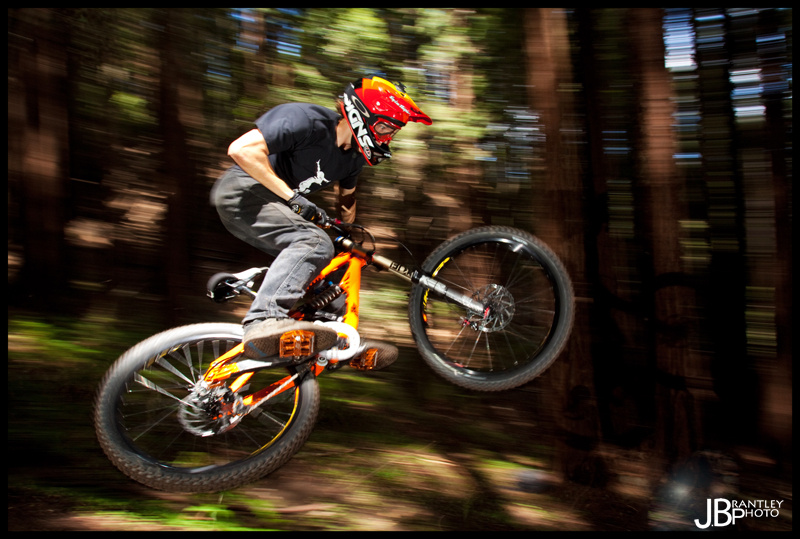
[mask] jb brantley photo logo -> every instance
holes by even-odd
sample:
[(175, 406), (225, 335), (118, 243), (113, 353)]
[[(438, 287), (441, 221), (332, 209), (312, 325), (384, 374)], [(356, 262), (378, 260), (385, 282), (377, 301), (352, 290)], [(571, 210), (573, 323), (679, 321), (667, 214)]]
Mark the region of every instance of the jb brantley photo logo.
[(696, 526), (702, 530), (712, 525), (716, 527), (722, 527), (735, 524), (737, 519), (746, 518), (778, 517), (780, 513), (780, 508), (784, 500), (730, 500), (723, 498), (709, 499), (707, 501), (707, 514), (705, 522), (701, 523), (699, 518), (694, 520)]

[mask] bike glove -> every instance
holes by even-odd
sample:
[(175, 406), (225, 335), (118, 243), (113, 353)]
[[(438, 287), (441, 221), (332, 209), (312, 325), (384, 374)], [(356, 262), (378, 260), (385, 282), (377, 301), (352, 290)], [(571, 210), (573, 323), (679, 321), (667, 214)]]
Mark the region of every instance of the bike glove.
[(319, 208), (296, 190), (295, 193), (287, 202), (292, 211), (307, 220), (313, 222), (325, 222), (327, 219), (327, 215), (325, 211)]

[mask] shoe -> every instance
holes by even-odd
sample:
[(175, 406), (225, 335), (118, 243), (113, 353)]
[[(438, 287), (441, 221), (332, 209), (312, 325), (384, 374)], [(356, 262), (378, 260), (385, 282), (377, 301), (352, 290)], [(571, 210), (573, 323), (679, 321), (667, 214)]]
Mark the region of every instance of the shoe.
[(393, 364), (398, 359), (399, 351), (396, 346), (379, 341), (366, 339), (362, 341), (362, 346), (366, 348), (361, 354), (350, 360), (350, 366), (359, 370), (381, 370)]
[(319, 324), (287, 318), (282, 319), (268, 319), (252, 323), (246, 326), (243, 339), (244, 349), (244, 355), (251, 359), (260, 359), (276, 356), (292, 358), (307, 357), (337, 345), (338, 335), (336, 331)]

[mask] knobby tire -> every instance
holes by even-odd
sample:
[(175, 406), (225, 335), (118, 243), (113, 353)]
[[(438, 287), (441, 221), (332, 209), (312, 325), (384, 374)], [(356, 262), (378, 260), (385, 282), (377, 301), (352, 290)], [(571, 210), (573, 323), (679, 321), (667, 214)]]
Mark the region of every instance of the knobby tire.
[(485, 312), (470, 312), (419, 284), (413, 287), (409, 305), (409, 319), (413, 336), (424, 360), (439, 375), (455, 385), (477, 391), (501, 391), (521, 386), (539, 376), (555, 361), (566, 345), (574, 320), (574, 291), (566, 269), (552, 250), (532, 234), (509, 227), (489, 226), (467, 231), (444, 242), (423, 262), (422, 270), (450, 288), (490, 306)]
[[(242, 328), (239, 324), (205, 323), (174, 328), (148, 338), (125, 352), (109, 370), (99, 387), (95, 402), (94, 419), (99, 443), (110, 460), (126, 475), (152, 488), (177, 492), (216, 492), (231, 489), (256, 480), (284, 465), (303, 445), (312, 431), (318, 415), (320, 399), (318, 382), (313, 375), (305, 375), (297, 383), (297, 387), (264, 404), (228, 431), (215, 433), (217, 422), (188, 397), (190, 384), (200, 378), (212, 361), (242, 341)], [(253, 376), (249, 392), (261, 388), (259, 377), (268, 377), (276, 381), (295, 371), (286, 367), (261, 370)], [(205, 408), (213, 408), (215, 402), (210, 402)]]

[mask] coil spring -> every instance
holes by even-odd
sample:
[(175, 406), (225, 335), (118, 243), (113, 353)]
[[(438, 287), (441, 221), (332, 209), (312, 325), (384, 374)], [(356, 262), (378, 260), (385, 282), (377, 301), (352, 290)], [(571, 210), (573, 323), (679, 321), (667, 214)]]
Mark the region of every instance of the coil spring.
[(333, 285), (317, 295), (316, 297), (309, 302), (309, 304), (313, 309), (318, 310), (322, 309), (340, 296), (343, 292), (342, 288), (337, 285)]

